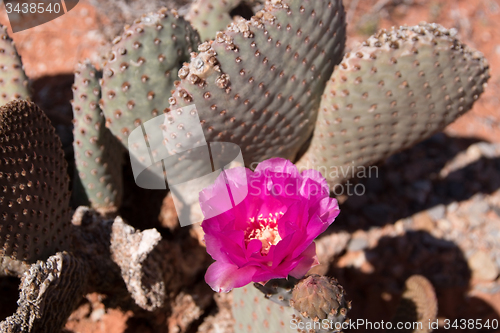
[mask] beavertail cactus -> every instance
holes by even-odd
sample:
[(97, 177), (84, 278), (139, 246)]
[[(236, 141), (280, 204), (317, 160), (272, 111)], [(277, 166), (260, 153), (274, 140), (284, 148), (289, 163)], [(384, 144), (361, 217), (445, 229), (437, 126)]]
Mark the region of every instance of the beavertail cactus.
[(28, 88), (28, 79), (23, 69), (23, 65), (15, 47), (13, 40), (7, 35), (7, 27), (0, 25), (0, 68), (2, 68), (0, 76), (0, 105), (3, 105), (13, 100), (20, 99), (28, 99), (30, 96)]
[[(438, 305), (436, 295), (433, 287), (430, 281), (425, 277), (418, 275), (413, 275), (406, 280), (406, 288), (396, 312), (392, 320), (393, 326), (395, 329), (398, 323), (404, 322), (405, 323), (421, 323), (421, 328), (419, 328), (415, 325), (412, 325), (413, 328), (397, 330), (397, 332), (420, 333), (427, 333), (432, 332), (432, 328), (430, 328), (429, 323), (434, 322), (437, 317)], [(396, 330), (388, 330), (391, 332), (396, 332)]]
[(224, 141), (236, 143), (242, 148), (246, 165), (277, 156), (292, 159), (310, 136), (315, 124), (320, 97), (333, 68), (341, 59), (345, 41), (345, 14), (341, 1), (292, 0), (288, 1), (267, 1), (265, 10), (259, 12), (249, 21), (241, 18), (232, 23), (226, 31), (218, 33), (213, 42), (200, 44), (198, 53), (192, 53), (191, 62), (179, 70), (180, 79), (171, 101), (172, 107), (181, 107), (195, 103), (208, 141)]
[[(298, 283), (295, 287), (292, 293), (291, 305), (299, 314), (296, 318), (297, 322), (303, 322), (306, 327), (313, 327), (315, 332), (340, 332), (342, 329), (342, 324), (348, 320), (346, 315), (351, 306), (345, 299), (343, 287), (339, 285), (336, 279), (317, 275), (311, 275)], [(312, 332), (307, 329), (303, 332)]]
[(58, 251), (66, 249), (70, 231), (69, 188), (69, 179), (66, 173), (67, 164), (65, 160), (60, 141), (46, 115), (34, 103), (18, 100), (9, 103), (0, 108), (0, 186), (3, 190), (0, 196), (0, 256), (8, 256), (14, 259), (32, 263), (39, 259), (45, 259)]
[(88, 61), (78, 64), (75, 74), (75, 82), (73, 86), (73, 99), (72, 103), (74, 119), (74, 146), (76, 169), (74, 179), (75, 184), (81, 184), (81, 189), (74, 187), (74, 195), (83, 196), (75, 199), (79, 205), (86, 205), (90, 201), (92, 207), (101, 211), (114, 211), (120, 206), (123, 194), (122, 163), (124, 152), (122, 146), (105, 126), (105, 119), (98, 104), (101, 97), (101, 92), (98, 80), (102, 76)]
[(101, 79), (102, 95), (100, 106), (106, 118), (106, 125), (126, 148), (128, 136), (132, 130), (146, 121), (164, 112), (169, 105), (170, 91), (174, 89), (174, 82), (177, 78), (177, 73), (183, 61), (188, 61), (190, 52), (199, 44), (199, 37), (190, 24), (173, 11), (163, 9), (158, 12), (143, 16), (132, 25), (126, 27), (124, 34), (113, 41), (113, 46), (103, 67), (103, 78)]
[(232, 21), (230, 14), (231, 10), (237, 7), (242, 0), (219, 0), (215, 1), (211, 0), (197, 0), (192, 3), (186, 16), (186, 18), (199, 33), (202, 40), (212, 39), (215, 35), (217, 31), (224, 30)]
[(472, 50), (458, 41), (453, 30), (447, 30), (436, 24), (422, 24), (418, 26), (381, 31), (347, 54), (332, 76), (323, 96), (313, 138), (308, 151), (298, 164), (299, 168), (321, 170), (330, 183), (337, 183), (343, 180), (332, 168), (354, 168), (375, 163), (402, 149), (409, 147), (442, 129), (472, 107), (474, 101), (478, 99), (489, 76), (488, 63), (479, 52)]

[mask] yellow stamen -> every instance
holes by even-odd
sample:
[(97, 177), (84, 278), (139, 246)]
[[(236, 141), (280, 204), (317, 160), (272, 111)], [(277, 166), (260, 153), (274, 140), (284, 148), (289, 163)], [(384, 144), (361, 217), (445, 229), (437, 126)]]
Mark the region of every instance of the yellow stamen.
[(251, 240), (256, 239), (260, 240), (262, 243), (261, 255), (268, 255), (271, 246), (276, 244), (282, 239), (278, 231), (278, 225), (277, 220), (285, 214), (283, 212), (279, 212), (274, 214), (274, 215), (270, 213), (268, 218), (263, 218), (262, 214), (255, 218), (249, 218), (249, 225), (245, 232), (245, 241), (247, 245)]

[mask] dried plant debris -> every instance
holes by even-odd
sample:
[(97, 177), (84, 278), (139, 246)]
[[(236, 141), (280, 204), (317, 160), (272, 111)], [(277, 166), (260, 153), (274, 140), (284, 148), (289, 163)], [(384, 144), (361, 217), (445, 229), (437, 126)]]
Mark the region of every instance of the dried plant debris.
[(50, 257), (45, 261), (39, 261), (30, 268), (22, 278), (20, 295), (17, 312), (0, 323), (0, 331), (8, 333), (21, 332), (44, 332), (51, 333), (60, 331), (71, 313), (78, 306), (87, 288), (88, 266), (79, 259), (65, 252), (61, 252)]

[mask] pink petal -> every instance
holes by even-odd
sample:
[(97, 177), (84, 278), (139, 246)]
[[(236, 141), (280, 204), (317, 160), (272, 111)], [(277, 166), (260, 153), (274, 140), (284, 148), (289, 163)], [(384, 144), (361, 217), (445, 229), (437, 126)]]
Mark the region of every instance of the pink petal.
[(319, 264), (316, 255), (316, 247), (314, 242), (301, 254), (302, 258), (298, 264), (289, 274), (290, 275), (298, 279), (302, 278), (311, 268)]
[[(229, 196), (229, 188), (222, 173), (216, 178), (214, 183), (203, 190), (199, 194), (199, 200), (202, 211), (204, 216), (209, 217), (217, 216), (219, 212), (225, 212), (232, 208), (231, 205), (231, 201), (228, 202)], [(222, 194), (225, 200), (220, 200)]]
[(318, 214), (322, 220), (328, 223), (329, 224), (333, 223), (333, 222), (338, 215), (339, 215), (340, 211), (337, 200), (336, 199), (327, 197), (327, 198), (322, 199), (319, 204), (319, 209)]
[(322, 190), (328, 195), (330, 191), (327, 181), (319, 171), (312, 169), (308, 169), (310, 170), (304, 170), (300, 175), (304, 178), (304, 182), (309, 179), (314, 181), (320, 185)]
[(278, 173), (289, 174), (293, 177), (298, 177), (299, 173), (296, 166), (288, 160), (281, 158), (271, 158), (260, 163), (255, 170), (255, 174), (263, 174), (269, 176), (274, 173)]
[(249, 190), (249, 186), (248, 181), (253, 173), (249, 170), (243, 167), (237, 167), (222, 171), (225, 173), (227, 182), (230, 188), (230, 194), (235, 205), (237, 205), (243, 201), (247, 197)]
[(272, 279), (281, 278), (286, 278), (288, 275), (288, 270), (284, 270), (280, 272), (264, 270), (262, 269), (257, 271), (257, 272), (253, 277), (253, 282), (260, 282), (267, 281)]
[(315, 214), (310, 220), (305, 233), (301, 235), (302, 237), (299, 245), (296, 246), (293, 251), (290, 257), (295, 258), (301, 255), (313, 241), (316, 238), (328, 228), (329, 224), (323, 221)]
[(248, 243), (246, 251), (246, 257), (247, 259), (253, 255), (254, 254), (258, 252), (262, 249), (262, 243), (261, 241), (257, 239), (253, 239)]
[[(240, 231), (212, 232), (208, 232), (204, 228), (205, 232), (204, 238), (206, 245), (207, 251), (211, 256), (215, 260), (221, 260), (228, 261), (228, 251), (233, 257), (238, 256), (243, 259), (246, 255), (242, 246), (243, 242), (243, 233)], [(230, 259), (236, 264), (238, 263), (234, 259)]]
[(304, 204), (300, 202), (296, 202), (288, 207), (287, 211), (285, 213), (278, 222), (278, 228), (280, 236), (283, 238), (299, 230), (304, 232), (307, 225), (307, 220), (308, 218), (303, 208)]
[(254, 266), (248, 266), (240, 268), (237, 266), (226, 262), (216, 261), (207, 270), (205, 276), (205, 280), (210, 287), (216, 292), (228, 292), (234, 288), (242, 287), (252, 282), (252, 278), (258, 268)]
[(293, 241), (294, 239), (294, 234), (292, 233), (277, 243), (272, 254), (270, 253), (267, 255), (274, 255), (271, 257), (273, 262), (272, 267), (275, 270), (290, 253), (290, 249), (294, 247)]

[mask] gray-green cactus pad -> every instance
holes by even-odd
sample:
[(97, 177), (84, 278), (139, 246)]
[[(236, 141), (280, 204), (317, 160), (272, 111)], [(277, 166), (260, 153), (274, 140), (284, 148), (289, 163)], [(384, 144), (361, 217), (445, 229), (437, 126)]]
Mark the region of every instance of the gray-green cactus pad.
[(264, 294), (266, 298), (280, 305), (286, 306), (290, 306), (290, 301), (292, 297), (292, 291), (295, 285), (300, 281), (290, 276), (289, 275), (288, 279), (273, 279), (269, 281), (263, 285), (258, 283), (254, 283), (254, 286)]
[[(246, 165), (276, 156), (293, 159), (302, 145), (310, 136), (313, 130), (321, 95), (335, 64), (340, 61), (345, 44), (345, 13), (340, 0), (300, 0), (278, 1), (266, 1), (265, 10), (258, 12), (249, 22), (243, 19), (237, 20), (224, 32), (218, 33), (214, 41), (200, 45), (199, 52), (192, 54), (191, 62), (179, 71), (180, 82), (172, 98), (172, 109), (192, 104), (196, 105), (207, 141), (222, 141), (237, 143), (242, 149)], [(184, 137), (183, 133), (178, 133), (177, 138)]]
[(205, 40), (214, 38), (217, 31), (223, 30), (231, 23), (232, 19), (230, 15), (230, 11), (238, 6), (238, 4), (243, 0), (197, 0), (191, 4), (189, 11), (186, 18), (200, 34), (201, 39)]
[(122, 164), (124, 151), (120, 143), (105, 126), (105, 119), (98, 104), (101, 96), (101, 90), (98, 81), (101, 75), (89, 61), (77, 65), (75, 76), (75, 83), (73, 87), (73, 99), (72, 103), (74, 119), (74, 147), (76, 167), (75, 178), (81, 180), (75, 184), (81, 184), (86, 197), (93, 208), (100, 210), (113, 210), (120, 206), (123, 193)]
[(295, 310), (288, 306), (279, 305), (265, 298), (264, 294), (252, 285), (232, 290), (233, 302), (233, 314), (235, 321), (235, 332), (242, 332), (259, 333), (263, 332), (270, 333), (275, 333), (298, 332), (291, 329), (291, 322), (296, 314)]
[(3, 105), (13, 100), (20, 99), (29, 99), (30, 96), (28, 88), (28, 80), (23, 68), (23, 65), (15, 47), (13, 40), (7, 35), (7, 27), (0, 25), (0, 105)]
[(454, 31), (447, 30), (436, 24), (422, 24), (418, 26), (381, 31), (347, 54), (332, 76), (323, 96), (316, 127), (310, 148), (297, 165), (302, 169), (314, 168), (321, 171), (332, 185), (344, 181), (343, 174), (351, 175), (350, 170), (378, 162), (398, 151), (411, 146), (439, 131), (471, 108), (482, 92), (489, 77), (489, 67), (482, 54), (469, 48), (458, 41)]
[(135, 21), (133, 25), (126, 27), (123, 35), (114, 40), (112, 49), (103, 67), (101, 108), (105, 114), (107, 126), (111, 131), (122, 143), (126, 148), (128, 136), (132, 130), (161, 113), (170, 106), (168, 100), (174, 87), (174, 82), (177, 78), (177, 73), (183, 62), (189, 60), (189, 53), (199, 44), (199, 36), (189, 23), (183, 19), (174, 11), (163, 9), (158, 12), (149, 14)]

